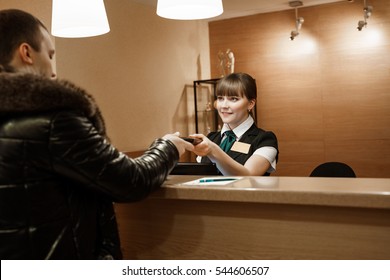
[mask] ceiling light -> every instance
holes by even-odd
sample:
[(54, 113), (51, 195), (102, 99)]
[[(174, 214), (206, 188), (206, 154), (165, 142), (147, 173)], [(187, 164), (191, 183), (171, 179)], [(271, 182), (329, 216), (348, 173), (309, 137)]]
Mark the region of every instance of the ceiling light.
[(361, 20), (358, 22), (358, 27), (357, 28), (360, 32), (364, 26), (365, 27), (367, 23), (365, 21)]
[(372, 15), (372, 6), (365, 6), (363, 10), (364, 12), (364, 18), (367, 19)]
[(299, 30), (300, 30), (304, 21), (304, 18), (302, 17), (300, 17), (296, 19), (296, 29)]
[(363, 12), (364, 20), (360, 20), (358, 23), (358, 27), (357, 28), (360, 32), (362, 29), (362, 28), (367, 26), (367, 20), (372, 14), (372, 10), (373, 10), (372, 6), (367, 6), (366, 1), (367, 0), (364, 0), (364, 5)]
[(164, 18), (182, 20), (190, 20), (203, 19), (215, 17), (223, 13), (223, 9), (222, 0), (158, 0), (157, 5), (157, 15)]
[(290, 39), (291, 41), (295, 39), (299, 34), (299, 32), (302, 27), (303, 21), (304, 23), (304, 18), (302, 17), (298, 17), (298, 7), (302, 6), (304, 4), (300, 1), (291, 1), (290, 3), (289, 1), (289, 6), (295, 8), (295, 30), (291, 31), (290, 35)]
[(299, 32), (294, 30), (292, 31), (291, 32), (290, 39), (291, 41), (295, 39), (295, 37), (299, 35)]
[(52, 5), (52, 35), (59, 37), (71, 38), (90, 37), (104, 34), (110, 31), (109, 25), (103, 0), (53, 0)]

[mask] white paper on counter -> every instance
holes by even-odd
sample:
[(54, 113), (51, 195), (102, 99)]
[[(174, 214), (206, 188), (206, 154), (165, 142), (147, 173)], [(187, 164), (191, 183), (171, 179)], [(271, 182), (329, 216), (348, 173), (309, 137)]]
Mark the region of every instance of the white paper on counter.
[(242, 177), (224, 177), (218, 176), (220, 177), (205, 177), (195, 180), (183, 183), (183, 185), (197, 185), (201, 186), (208, 185), (226, 185), (234, 182), (238, 180), (242, 179)]

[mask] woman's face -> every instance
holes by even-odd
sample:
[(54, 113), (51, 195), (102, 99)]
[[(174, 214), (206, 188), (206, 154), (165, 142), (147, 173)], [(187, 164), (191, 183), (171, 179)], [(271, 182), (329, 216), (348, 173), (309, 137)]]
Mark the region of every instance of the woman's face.
[(248, 118), (249, 112), (255, 104), (254, 100), (249, 101), (245, 96), (217, 96), (216, 107), (218, 111), (219, 115), (224, 123), (228, 124), (231, 129), (233, 129), (239, 125)]

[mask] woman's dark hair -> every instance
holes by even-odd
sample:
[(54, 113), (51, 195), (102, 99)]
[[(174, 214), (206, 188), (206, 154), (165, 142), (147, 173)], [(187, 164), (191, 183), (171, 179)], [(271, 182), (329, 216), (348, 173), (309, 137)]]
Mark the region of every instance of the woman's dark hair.
[(255, 80), (249, 74), (243, 73), (232, 73), (218, 81), (216, 89), (216, 96), (245, 96), (249, 100), (257, 100), (257, 89)]
[(43, 36), (40, 29), (42, 27), (47, 30), (43, 23), (29, 13), (15, 9), (10, 9), (6, 10), (0, 10), (0, 68), (3, 67), (6, 71), (11, 70), (9, 64), (13, 57), (14, 51), (23, 43), (27, 43), (36, 51), (40, 51)]

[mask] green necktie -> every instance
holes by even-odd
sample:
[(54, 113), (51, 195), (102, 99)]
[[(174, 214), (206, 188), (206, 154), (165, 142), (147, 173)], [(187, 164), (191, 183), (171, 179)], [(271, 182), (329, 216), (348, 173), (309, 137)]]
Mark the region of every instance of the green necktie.
[(236, 140), (236, 137), (233, 131), (229, 130), (223, 133), (226, 135), (225, 139), (221, 142), (220, 146), (223, 151), (228, 152), (233, 144)]

